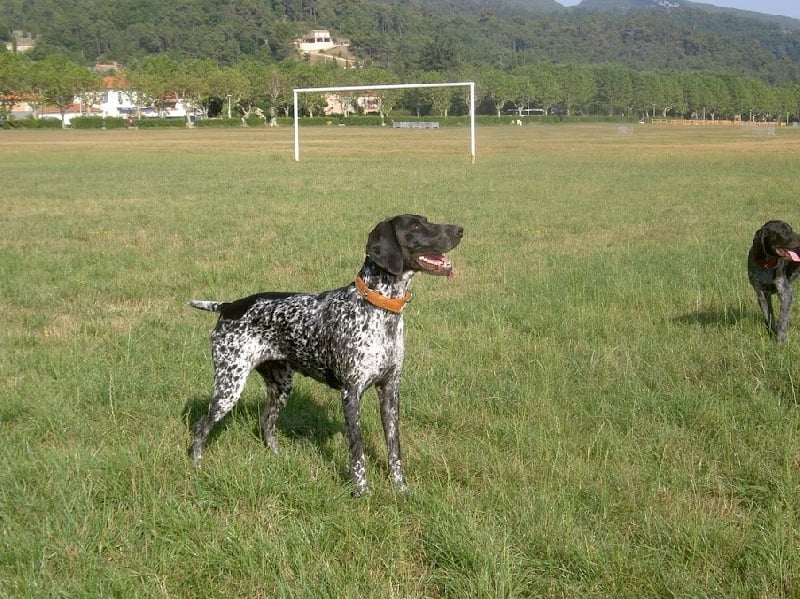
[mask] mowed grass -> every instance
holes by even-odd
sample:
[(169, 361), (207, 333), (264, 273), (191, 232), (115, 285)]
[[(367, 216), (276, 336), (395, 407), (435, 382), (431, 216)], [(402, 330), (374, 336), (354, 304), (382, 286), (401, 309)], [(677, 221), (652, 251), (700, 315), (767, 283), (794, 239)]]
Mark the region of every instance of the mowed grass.
[[(416, 131), (330, 127), (301, 130), (302, 162), (293, 162), (292, 130), (0, 132), (3, 181), (0, 248), (0, 595), (15, 597), (531, 597), (800, 597), (800, 315), (785, 347), (768, 339), (746, 278), (745, 257), (755, 231), (766, 219), (781, 218), (800, 226), (800, 130), (781, 128), (773, 137), (738, 128), (660, 128), (642, 125), (622, 136), (613, 125), (478, 128), (477, 162), (470, 163), (468, 130)], [(186, 299), (233, 299), (264, 290), (324, 290), (351, 282), (361, 264), (366, 235), (377, 220), (406, 211), (464, 225), (466, 238), (452, 254), (457, 273), (453, 280), (416, 277), (406, 317), (407, 352), (402, 389), (402, 440), (410, 493), (398, 496), (389, 482), (375, 394), (370, 390), (362, 403), (372, 495), (351, 500), (343, 422), (338, 393), (301, 376), (279, 424), (280, 457), (264, 449), (257, 430), (264, 389), (255, 377), (207, 447), (203, 471), (194, 471), (187, 456), (191, 424), (205, 408), (212, 388), (208, 336), (215, 318), (185, 306)]]

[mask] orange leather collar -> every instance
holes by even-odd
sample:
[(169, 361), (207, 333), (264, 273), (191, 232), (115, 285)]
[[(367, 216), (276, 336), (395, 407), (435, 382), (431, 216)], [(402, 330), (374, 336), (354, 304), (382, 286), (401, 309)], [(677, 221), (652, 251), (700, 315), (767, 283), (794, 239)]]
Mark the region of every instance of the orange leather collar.
[(406, 304), (412, 299), (412, 294), (406, 290), (403, 298), (393, 298), (387, 297), (369, 288), (360, 275), (355, 280), (355, 286), (362, 297), (368, 302), (374, 306), (397, 314), (401, 313)]

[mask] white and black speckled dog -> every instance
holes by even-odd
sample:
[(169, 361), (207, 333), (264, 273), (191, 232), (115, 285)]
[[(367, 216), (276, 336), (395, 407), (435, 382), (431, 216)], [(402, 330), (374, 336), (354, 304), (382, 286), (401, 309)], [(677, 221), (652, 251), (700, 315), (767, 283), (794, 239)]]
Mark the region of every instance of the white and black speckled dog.
[(459, 244), (463, 234), (462, 226), (430, 223), (423, 216), (401, 215), (379, 223), (368, 236), (365, 261), (355, 282), (347, 286), (319, 294), (266, 292), (232, 302), (190, 301), (188, 305), (221, 314), (211, 338), (214, 369), (214, 389), (207, 414), (197, 421), (194, 428), (193, 457), (196, 466), (200, 465), (204, 445), (213, 427), (232, 409), (239, 398), (249, 372), (255, 368), (267, 385), (266, 404), (260, 419), (264, 443), (275, 452), (279, 450), (275, 432), (276, 421), (289, 396), (295, 371), (341, 390), (349, 448), (350, 471), (356, 497), (367, 490), (366, 463), (362, 445), (359, 406), (363, 391), (374, 385), (378, 393), (381, 417), (387, 445), (390, 476), (400, 491), (406, 489), (402, 468), (399, 438), (399, 383), (404, 356), (403, 307), (410, 298), (408, 287), (415, 273), (452, 276), (452, 264), (445, 254)]
[[(776, 335), (778, 343), (784, 343), (787, 339), (793, 295), (791, 285), (800, 275), (800, 238), (788, 223), (778, 220), (766, 222), (756, 233), (748, 256), (748, 277), (756, 293), (758, 303), (762, 311), (769, 332)], [(776, 292), (780, 301), (779, 317), (776, 324), (772, 304), (772, 296)]]

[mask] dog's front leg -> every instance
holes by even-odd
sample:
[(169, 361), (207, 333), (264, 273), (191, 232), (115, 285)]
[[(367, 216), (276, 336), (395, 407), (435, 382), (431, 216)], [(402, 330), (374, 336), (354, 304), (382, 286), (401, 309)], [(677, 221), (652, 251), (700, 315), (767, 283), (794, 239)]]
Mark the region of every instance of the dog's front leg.
[(366, 462), (363, 447), (360, 420), (360, 408), (361, 390), (351, 389), (342, 389), (342, 396), (343, 406), (349, 449), (350, 474), (354, 485), (353, 497), (358, 497), (368, 491), (368, 484), (366, 474)]
[(793, 294), (791, 286), (788, 280), (784, 275), (776, 279), (775, 283), (780, 301), (780, 308), (779, 319), (777, 325), (777, 341), (784, 344), (787, 340), (791, 309), (793, 298)]
[(757, 301), (763, 315), (766, 326), (770, 334), (776, 334), (776, 328), (774, 320), (771, 297), (762, 286), (756, 288)]
[(382, 422), (387, 448), (390, 477), (400, 492), (406, 491), (407, 487), (403, 476), (399, 434), (399, 377), (395, 376), (385, 383), (376, 385), (379, 401)]

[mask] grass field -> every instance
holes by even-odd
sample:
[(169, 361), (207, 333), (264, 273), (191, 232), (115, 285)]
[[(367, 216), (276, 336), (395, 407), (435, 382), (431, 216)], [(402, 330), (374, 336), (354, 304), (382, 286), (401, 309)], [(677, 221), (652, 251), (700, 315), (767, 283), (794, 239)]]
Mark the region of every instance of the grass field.
[[(800, 226), (800, 130), (782, 128), (772, 137), (737, 128), (706, 129), (641, 126), (624, 136), (612, 125), (478, 128), (477, 163), (470, 164), (467, 130), (303, 129), (302, 163), (293, 162), (292, 130), (82, 131), (0, 131), (2, 182), (0, 254), (0, 597), (800, 597), (800, 315), (785, 347), (767, 337), (745, 274), (745, 258), (755, 230), (767, 219), (782, 218)], [(405, 211), (465, 225), (466, 239), (452, 254), (457, 276), (451, 280), (417, 277), (406, 316), (407, 351), (402, 390), (402, 440), (410, 493), (398, 497), (389, 481), (374, 391), (366, 394), (362, 410), (373, 493), (351, 500), (340, 402), (337, 393), (300, 376), (279, 425), (282, 455), (264, 450), (257, 429), (263, 388), (255, 378), (207, 448), (203, 471), (194, 471), (187, 457), (191, 422), (206, 408), (211, 384), (208, 338), (214, 317), (185, 307), (186, 299), (233, 299), (261, 290), (322, 290), (350, 283), (362, 261), (365, 237), (376, 221)]]

